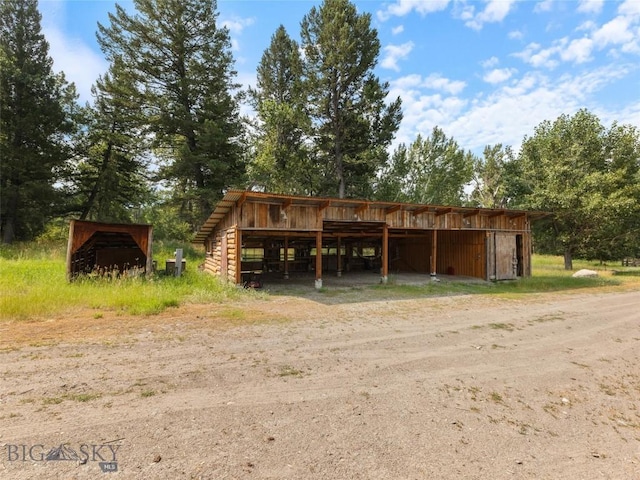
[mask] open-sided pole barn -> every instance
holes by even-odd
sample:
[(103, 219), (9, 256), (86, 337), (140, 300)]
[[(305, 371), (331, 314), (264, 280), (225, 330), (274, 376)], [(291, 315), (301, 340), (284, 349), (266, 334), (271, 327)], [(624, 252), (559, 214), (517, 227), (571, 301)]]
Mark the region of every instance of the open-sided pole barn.
[(133, 269), (146, 272), (152, 272), (152, 226), (140, 224), (115, 224), (76, 220), (71, 220), (70, 224), (67, 254), (67, 276), (69, 280), (81, 274), (88, 274), (92, 272), (111, 272), (116, 271), (121, 273)]
[(381, 282), (386, 282), (390, 272), (460, 275), (489, 280), (502, 280), (531, 275), (531, 216), (530, 212), (501, 209), (490, 209), (298, 196), (232, 190), (227, 192), (195, 237), (195, 242), (204, 244), (207, 252), (205, 270), (239, 284), (257, 272), (281, 274), (286, 279), (292, 272), (315, 272), (315, 286), (321, 288), (323, 273), (342, 275), (351, 271), (371, 269), (380, 270)]

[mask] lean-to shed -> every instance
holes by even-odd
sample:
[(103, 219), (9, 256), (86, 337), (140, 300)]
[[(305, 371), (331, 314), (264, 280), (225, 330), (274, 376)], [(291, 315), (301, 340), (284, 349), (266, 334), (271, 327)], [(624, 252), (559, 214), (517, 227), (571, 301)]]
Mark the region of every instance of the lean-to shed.
[(99, 272), (103, 273), (116, 271), (122, 273), (134, 270), (138, 272), (152, 272), (152, 226), (140, 224), (117, 224), (75, 220), (71, 220), (70, 224), (67, 254), (67, 276), (69, 280), (81, 274), (87, 274), (93, 272)]
[(205, 270), (239, 284), (243, 283), (248, 275), (256, 272), (281, 275), (286, 278), (294, 272), (315, 272), (316, 287), (321, 287), (323, 274), (341, 275), (358, 270), (379, 270), (382, 282), (386, 282), (389, 273), (403, 272), (470, 276), (488, 280), (514, 279), (531, 275), (531, 212), (517, 210), (474, 208), (330, 198), (296, 196), (233, 190), (228, 191), (196, 235), (195, 242), (205, 244), (206, 253)]

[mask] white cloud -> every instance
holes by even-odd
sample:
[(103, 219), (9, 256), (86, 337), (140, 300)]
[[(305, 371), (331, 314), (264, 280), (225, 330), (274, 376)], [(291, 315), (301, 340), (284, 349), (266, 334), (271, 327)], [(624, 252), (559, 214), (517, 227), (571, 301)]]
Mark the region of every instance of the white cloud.
[(91, 88), (98, 78), (108, 70), (108, 62), (103, 58), (102, 54), (79, 38), (66, 36), (62, 27), (67, 21), (67, 14), (64, 1), (48, 1), (40, 3), (39, 8), (42, 15), (42, 32), (49, 45), (49, 55), (53, 60), (53, 71), (58, 72), (64, 72), (67, 81), (74, 83), (81, 103), (92, 102)]
[(398, 78), (392, 82), (394, 88), (398, 88), (404, 90), (412, 88), (421, 86), (422, 82), (422, 77), (418, 74), (411, 74), (406, 76)]
[[(231, 47), (233, 51), (238, 52), (241, 50), (240, 43), (238, 37), (241, 35), (245, 28), (250, 26), (255, 23), (255, 19), (250, 17), (249, 18), (233, 17), (233, 18), (224, 20), (221, 22), (222, 26), (227, 28), (232, 35), (230, 35)], [(244, 63), (246, 59), (242, 58), (238, 58), (238, 63)]]
[(604, 0), (580, 0), (578, 6), (577, 11), (581, 13), (593, 14), (597, 14), (601, 12), (604, 4)]
[(631, 68), (627, 65), (610, 64), (597, 68), (586, 73), (575, 75), (566, 74), (560, 77), (557, 81), (562, 88), (562, 93), (566, 95), (577, 99), (583, 102), (587, 99), (594, 93), (617, 80), (623, 78), (628, 75)]
[(637, 126), (640, 125), (640, 101), (636, 101), (636, 102), (628, 104), (623, 110), (614, 112), (608, 111), (597, 110), (596, 113), (603, 123), (608, 124), (612, 124), (615, 120), (619, 124), (624, 124)]
[(560, 51), (560, 58), (565, 61), (569, 61), (575, 63), (584, 63), (592, 59), (591, 54), (595, 43), (589, 38), (581, 38), (570, 42), (568, 46)]
[(551, 11), (551, 10), (553, 6), (554, 0), (544, 0), (537, 3), (536, 4), (534, 8), (534, 12), (536, 13), (547, 12)]
[(92, 101), (91, 88), (99, 76), (105, 73), (108, 69), (108, 63), (101, 54), (93, 50), (79, 39), (66, 37), (60, 30), (53, 26), (43, 27), (43, 33), (50, 46), (50, 55), (54, 62), (53, 69), (58, 72), (63, 71), (68, 81), (74, 83), (81, 103)]
[(480, 30), (485, 23), (493, 23), (500, 22), (506, 18), (515, 2), (515, 0), (489, 0), (486, 5), (483, 11), (479, 13), (472, 19), (467, 21), (465, 25), (475, 30)]
[(404, 32), (404, 27), (403, 25), (399, 25), (393, 28), (392, 29), (392, 33), (393, 35), (397, 35), (403, 32)]
[(488, 59), (482, 62), (481, 61), (481, 66), (486, 69), (492, 68), (498, 65), (499, 64), (499, 60), (497, 57), (493, 56)]
[[(466, 83), (458, 81), (452, 81), (439, 75), (431, 75), (425, 78), (417, 74), (411, 74), (392, 81), (390, 87), (389, 98), (401, 97), (403, 104), (403, 120), (393, 146), (403, 143), (408, 144), (414, 141), (417, 133), (430, 132), (433, 127), (461, 113), (468, 104), (468, 100), (456, 96), (465, 88)], [(433, 93), (434, 89), (438, 93)]]
[(454, 17), (466, 22), (472, 20), (475, 15), (475, 6), (473, 5), (464, 3), (460, 4), (456, 3), (454, 9)]
[[(239, 71), (235, 80), (241, 85), (240, 89), (245, 91), (249, 88), (255, 89), (257, 84), (257, 74), (255, 70), (253, 71)], [(256, 115), (256, 112), (253, 107), (246, 101), (240, 103), (240, 115), (248, 118), (255, 119)]]
[(640, 2), (637, 0), (625, 0), (618, 8), (618, 13), (622, 15), (633, 16), (631, 17), (636, 17), (640, 16)]
[(495, 69), (488, 72), (482, 77), (484, 81), (491, 84), (495, 84), (502, 83), (511, 78), (514, 73), (516, 73), (516, 70), (511, 68), (504, 68), (502, 69)]
[(397, 16), (401, 17), (415, 11), (423, 16), (427, 15), (427, 14), (445, 10), (450, 2), (450, 0), (396, 0), (396, 2), (387, 6), (385, 10), (379, 10), (377, 13), (378, 18), (382, 21), (386, 21), (393, 16)]
[(389, 45), (384, 48), (385, 57), (381, 60), (381, 66), (384, 68), (391, 69), (397, 71), (399, 71), (398, 61), (407, 58), (409, 54), (412, 50), (414, 46), (413, 42), (410, 41), (400, 45)]
[(245, 18), (236, 17), (222, 21), (222, 26), (227, 28), (231, 33), (237, 34), (241, 34), (244, 29), (249, 26), (253, 25), (255, 22), (255, 18)]
[(558, 62), (552, 58), (557, 53), (559, 49), (557, 46), (551, 47), (547, 49), (542, 49), (538, 43), (531, 43), (521, 52), (512, 55), (523, 60), (525, 62), (537, 68), (542, 67), (553, 69), (557, 66)]
[(429, 83), (418, 75), (409, 75), (392, 84), (394, 98), (399, 94), (403, 100), (404, 117), (396, 142), (408, 144), (415, 140), (417, 133), (429, 133), (434, 126), (438, 126), (455, 139), (462, 147), (480, 154), (485, 145), (500, 143), (513, 146), (516, 153), (525, 135), (532, 135), (536, 126), (545, 120), (554, 120), (562, 114), (572, 114), (581, 108), (587, 108), (605, 119), (617, 120), (622, 123), (640, 124), (640, 100), (630, 104), (623, 112), (608, 112), (606, 108), (595, 103), (596, 94), (605, 87), (628, 75), (633, 67), (614, 63), (584, 72), (579, 72), (552, 77), (540, 72), (529, 72), (507, 84), (501, 84), (488, 94), (477, 93), (473, 98), (466, 98), (444, 92), (435, 94), (429, 93)]
[(442, 76), (438, 74), (432, 74), (426, 77), (422, 83), (422, 86), (430, 89), (443, 91), (443, 92), (455, 95), (459, 94), (466, 87), (466, 83), (462, 81), (453, 81)]
[(630, 42), (634, 39), (634, 35), (630, 30), (630, 20), (626, 17), (618, 16), (604, 25), (593, 34), (593, 40), (598, 47), (599, 48), (603, 48), (611, 44), (622, 44)]
[[(623, 53), (640, 53), (640, 15), (636, 18), (631, 15), (619, 15), (599, 27), (594, 21), (587, 21), (578, 26), (575, 30), (586, 32), (585, 37), (573, 39), (565, 37), (553, 41), (551, 46), (543, 49), (538, 43), (531, 43), (523, 50), (512, 55), (537, 68), (554, 68), (559, 65), (560, 61), (578, 64), (584, 63), (594, 60), (594, 51), (602, 50), (609, 47), (608, 55), (617, 58)], [(640, 0), (635, 2), (640, 4)]]
[(510, 39), (517, 40), (521, 40), (524, 36), (523, 32), (516, 30), (514, 31), (510, 31), (508, 34), (508, 38)]
[(640, 54), (640, 42), (639, 44), (640, 36), (640, 27), (637, 32), (636, 36), (634, 40), (624, 44), (621, 48), (621, 52), (627, 53)]
[(521, 96), (533, 90), (540, 85), (545, 84), (546, 78), (544, 75), (538, 72), (527, 72), (524, 76), (519, 79), (517, 79), (508, 85), (501, 86), (501, 90), (505, 95), (514, 96)]
[(596, 23), (590, 20), (584, 22), (575, 29), (577, 31), (584, 31), (591, 32), (597, 29), (598, 28)]
[(429, 134), (435, 126), (441, 125), (448, 121), (450, 118), (454, 118), (462, 112), (467, 105), (467, 100), (456, 97), (447, 97), (443, 98), (438, 94), (433, 96), (424, 96), (417, 99), (412, 103), (410, 115), (419, 120), (416, 124), (416, 133)]

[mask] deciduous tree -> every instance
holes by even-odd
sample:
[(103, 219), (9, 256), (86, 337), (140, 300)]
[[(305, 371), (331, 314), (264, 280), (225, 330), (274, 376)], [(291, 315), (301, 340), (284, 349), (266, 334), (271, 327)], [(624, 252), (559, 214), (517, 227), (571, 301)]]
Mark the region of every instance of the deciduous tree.
[(378, 186), (378, 197), (383, 200), (446, 205), (462, 205), (464, 200), (464, 188), (472, 179), (474, 159), (472, 154), (463, 150), (454, 139), (447, 137), (439, 127), (434, 127), (430, 138), (423, 138), (420, 134), (408, 148), (403, 143), (395, 150), (390, 163), (382, 172)]
[[(630, 239), (628, 234), (637, 228), (640, 214), (640, 186), (638, 179), (640, 144), (637, 130), (633, 127), (613, 125), (608, 131), (596, 116), (586, 110), (580, 110), (574, 116), (562, 115), (553, 122), (545, 121), (537, 127), (533, 136), (525, 139), (519, 159), (521, 170), (521, 178), (526, 189), (520, 203), (527, 208), (551, 212), (552, 216), (538, 226), (538, 237), (541, 248), (564, 254), (566, 269), (571, 269), (574, 256), (597, 258), (608, 260), (622, 255)], [(637, 239), (637, 229), (634, 234)]]
[(470, 200), (473, 205), (485, 208), (507, 208), (510, 198), (509, 192), (512, 187), (511, 178), (509, 174), (509, 168), (513, 161), (514, 155), (510, 147), (498, 144), (493, 146), (485, 146), (483, 153), (483, 158), (476, 159), (474, 166), (473, 190), (471, 193)]

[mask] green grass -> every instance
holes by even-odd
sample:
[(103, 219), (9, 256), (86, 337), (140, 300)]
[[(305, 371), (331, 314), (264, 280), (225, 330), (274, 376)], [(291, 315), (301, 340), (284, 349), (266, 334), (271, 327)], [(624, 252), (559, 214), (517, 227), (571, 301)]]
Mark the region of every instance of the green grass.
[[(431, 282), (424, 285), (377, 285), (370, 288), (392, 292), (401, 296), (430, 295), (436, 296), (443, 295), (470, 294), (491, 294), (507, 296), (516, 296), (521, 294), (566, 291), (589, 288), (625, 286), (640, 286), (640, 280), (632, 275), (624, 272), (637, 270), (630, 267), (605, 266), (598, 263), (574, 259), (572, 272), (565, 270), (562, 257), (534, 254), (532, 260), (533, 276), (512, 281), (484, 282)], [(598, 271), (600, 275), (594, 278), (572, 278), (574, 272), (584, 268)]]
[[(40, 319), (84, 309), (94, 309), (93, 318), (100, 319), (106, 311), (135, 315), (152, 315), (188, 303), (204, 304), (226, 302), (257, 295), (263, 296), (268, 294), (239, 289), (197, 269), (197, 265), (202, 262), (202, 254), (188, 246), (184, 248), (188, 267), (181, 278), (156, 274), (148, 277), (109, 279), (87, 278), (69, 283), (66, 279), (66, 243), (59, 241), (54, 243), (38, 242), (0, 247), (0, 320), (27, 320)], [(394, 298), (467, 294), (496, 294), (509, 297), (524, 294), (604, 287), (639, 288), (640, 284), (637, 268), (612, 265), (605, 267), (593, 262), (574, 261), (574, 269), (587, 268), (601, 271), (598, 278), (572, 278), (572, 271), (565, 271), (561, 257), (533, 255), (533, 276), (515, 281), (493, 282), (429, 282), (424, 285), (379, 285), (357, 289), (358, 293), (369, 291), (374, 295), (382, 292)], [(167, 258), (171, 258), (177, 245), (154, 245), (154, 258), (161, 267)], [(325, 295), (342, 298), (345, 292), (341, 290), (326, 289)], [(239, 310), (235, 315), (240, 319), (245, 313)], [(289, 293), (295, 295), (295, 288)]]
[(66, 400), (70, 400), (80, 402), (88, 402), (97, 399), (101, 398), (102, 395), (98, 393), (82, 393), (78, 394), (65, 394), (59, 397), (45, 397), (42, 401), (44, 405), (54, 405), (59, 404)]
[(617, 269), (612, 272), (613, 275), (620, 276), (620, 275), (625, 276), (631, 276), (640, 277), (640, 268), (622, 268), (618, 270)]
[(114, 311), (137, 315), (157, 314), (167, 309), (186, 303), (208, 303), (240, 298), (248, 294), (197, 269), (197, 259), (188, 257), (187, 268), (182, 277), (178, 278), (161, 275), (153, 275), (148, 278), (139, 277), (114, 279), (87, 278), (67, 283), (65, 252), (59, 245), (45, 246), (37, 244), (3, 247), (0, 252), (0, 319), (26, 320), (63, 313), (75, 309), (88, 308), (98, 310), (93, 318), (100, 318), (102, 311)]

